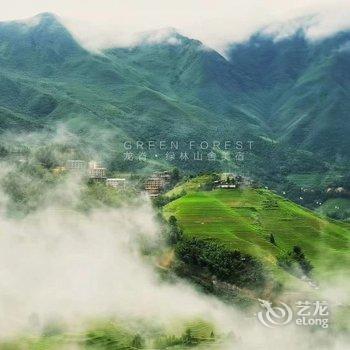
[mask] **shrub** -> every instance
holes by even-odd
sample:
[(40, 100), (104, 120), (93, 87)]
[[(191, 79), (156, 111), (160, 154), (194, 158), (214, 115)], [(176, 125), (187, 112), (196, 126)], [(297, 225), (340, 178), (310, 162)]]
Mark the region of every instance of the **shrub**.
[(167, 241), (169, 245), (174, 245), (176, 244), (182, 239), (183, 235), (182, 231), (178, 226), (177, 220), (175, 216), (170, 216), (169, 221), (169, 229), (168, 234)]
[(300, 276), (300, 271), (307, 276), (309, 276), (313, 267), (310, 261), (306, 258), (302, 248), (298, 246), (294, 246), (291, 252), (281, 255), (278, 259), (278, 265), (287, 271), (297, 276)]
[(240, 252), (236, 250), (232, 251), (225, 248), (225, 247), (214, 242), (201, 240), (196, 238), (190, 239), (183, 239), (176, 245), (176, 253), (178, 258), (185, 263), (191, 265), (207, 269), (211, 273), (215, 275), (219, 280), (237, 285), (238, 286), (255, 288), (263, 286), (266, 282), (262, 264), (251, 256)]
[(270, 243), (276, 246), (277, 245), (275, 239), (274, 235), (271, 233), (269, 239)]

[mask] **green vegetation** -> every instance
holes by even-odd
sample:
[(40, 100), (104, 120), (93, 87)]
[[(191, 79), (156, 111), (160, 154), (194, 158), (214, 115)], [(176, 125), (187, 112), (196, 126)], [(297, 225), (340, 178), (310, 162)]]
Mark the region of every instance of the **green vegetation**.
[(199, 176), (188, 179), (184, 179), (182, 183), (178, 184), (171, 190), (166, 193), (165, 196), (169, 198), (173, 198), (175, 196), (180, 196), (184, 195), (188, 192), (204, 191), (211, 190), (213, 187), (213, 182), (218, 179), (218, 176), (214, 174), (205, 174)]
[[(301, 31), (290, 37), (275, 41), (272, 37), (256, 34), (247, 41), (229, 48), (226, 59), (216, 51), (203, 48), (201, 43), (173, 32), (179, 45), (141, 43), (133, 48), (115, 48), (107, 50), (101, 55), (84, 50), (64, 26), (52, 14), (44, 14), (37, 18), (37, 25), (28, 26), (23, 22), (0, 23), (0, 158), (7, 161), (15, 156), (1, 182), (10, 215), (25, 214), (50, 204), (87, 211), (95, 207), (118, 206), (133, 199), (133, 191), (120, 193), (99, 183), (84, 184), (79, 193), (61, 192), (60, 187), (68, 176), (65, 172), (58, 174), (55, 170), (68, 156), (99, 154), (111, 171), (133, 171), (145, 174), (166, 165), (163, 152), (151, 152), (146, 162), (126, 162), (123, 158), (123, 141), (170, 140), (187, 141), (218, 140), (253, 140), (255, 145), (243, 162), (181, 162), (176, 158), (172, 164), (189, 174), (233, 169), (247, 174), (301, 204), (314, 208), (315, 199), (324, 203), (317, 209), (320, 214), (343, 220), (349, 219), (349, 198), (327, 198), (325, 186), (334, 185), (350, 189), (349, 171), (350, 125), (348, 116), (350, 109), (350, 55), (340, 48), (350, 40), (350, 33), (345, 31), (324, 40), (309, 42)], [(168, 243), (173, 246), (179, 259), (190, 266), (216, 275), (220, 281), (251, 288), (264, 286), (266, 272), (282, 282), (300, 276), (299, 270), (315, 279), (346, 271), (349, 265), (349, 224), (327, 219), (267, 190), (257, 189), (233, 190), (213, 190), (214, 174), (189, 179), (154, 201), (169, 221)], [(64, 334), (46, 334), (41, 337), (0, 345), (1, 349), (56, 349), (71, 344), (92, 349), (136, 349), (157, 344), (161, 348), (181, 348), (209, 343), (216, 337), (213, 329), (200, 336), (195, 327), (185, 327), (179, 332), (160, 332), (157, 338), (112, 325), (92, 329), (75, 340)], [(63, 146), (50, 146), (52, 136), (62, 140)], [(17, 142), (11, 136), (22, 132)]]
[(249, 255), (240, 253), (238, 250), (229, 250), (224, 246), (211, 241), (206, 241), (196, 238), (184, 238), (176, 245), (176, 254), (179, 259), (191, 267), (199, 268), (203, 271), (207, 270), (220, 281), (230, 283), (242, 287), (254, 289), (260, 288), (264, 286), (266, 281), (266, 277), (261, 264)]
[[(131, 185), (127, 190), (119, 191), (102, 183), (93, 182), (89, 183), (83, 179), (80, 184), (76, 183), (77, 179), (70, 179), (65, 171), (61, 173), (57, 172), (53, 169), (49, 169), (39, 164), (33, 159), (32, 161), (20, 163), (12, 168), (0, 181), (0, 186), (8, 197), (7, 208), (8, 215), (13, 216), (22, 216), (34, 211), (48, 206), (54, 204), (57, 208), (61, 207), (67, 210), (77, 210), (86, 212), (94, 208), (109, 207), (119, 207), (123, 205), (135, 203), (136, 192)], [(71, 192), (67, 187), (70, 182), (75, 183), (75, 190)]]
[(46, 195), (48, 191), (52, 190), (59, 185), (63, 181), (64, 177), (58, 177), (41, 165), (33, 163), (20, 163), (18, 166), (10, 170), (1, 180), (0, 185), (9, 199), (7, 206), (8, 213), (12, 216), (22, 215), (46, 205), (48, 199)]
[(122, 205), (134, 203), (136, 198), (136, 192), (132, 188), (124, 191), (119, 191), (113, 188), (107, 186), (103, 183), (96, 182), (92, 182), (82, 188), (82, 192), (78, 198), (78, 202), (75, 208), (82, 211), (88, 211), (95, 208), (108, 207), (114, 207), (114, 208), (122, 206)]
[(169, 230), (167, 238), (167, 241), (169, 245), (175, 245), (180, 241), (181, 241), (183, 237), (183, 233), (181, 229), (178, 226), (177, 220), (174, 216), (170, 216), (168, 223), (169, 223)]
[(327, 216), (331, 218), (339, 220), (350, 221), (350, 199), (348, 198), (331, 198), (327, 200), (315, 211), (322, 215)]
[(204, 321), (196, 320), (197, 321), (187, 322), (178, 329), (174, 326), (174, 332), (159, 329), (151, 331), (146, 328), (142, 329), (143, 333), (134, 330), (134, 327), (129, 328), (119, 323), (112, 322), (95, 325), (83, 332), (72, 334), (62, 332), (52, 335), (43, 335), (35, 337), (24, 338), (13, 341), (1, 342), (0, 347), (3, 350), (20, 350), (24, 349), (31, 350), (53, 350), (69, 348), (76, 348), (90, 350), (124, 350), (147, 349), (185, 349), (189, 347), (193, 348), (208, 349), (205, 345), (210, 345), (220, 338), (214, 334), (214, 329), (211, 325)]
[(89, 349), (140, 349), (144, 348), (145, 340), (141, 337), (139, 333), (133, 333), (124, 329), (120, 326), (111, 324), (109, 325), (103, 325), (102, 327), (96, 328), (90, 330), (86, 332), (85, 340), (86, 348)]
[[(34, 131), (54, 132), (62, 123), (78, 146), (102, 155), (112, 170), (139, 171), (144, 168), (158, 168), (167, 162), (151, 152), (146, 162), (124, 162), (122, 141), (151, 140), (193, 140), (199, 143), (202, 139), (223, 141), (237, 139), (254, 141), (253, 150), (243, 165), (233, 161), (229, 164), (201, 162), (182, 162), (175, 158), (173, 164), (188, 172), (208, 171), (240, 166), (263, 182), (280, 184), (288, 175), (292, 183), (300, 174), (308, 173), (315, 177), (321, 172), (329, 172), (329, 165), (335, 167), (334, 175), (345, 174), (349, 167), (349, 124), (347, 120), (350, 76), (346, 74), (349, 61), (348, 54), (337, 49), (349, 40), (349, 32), (340, 33), (316, 43), (307, 41), (301, 31), (279, 42), (258, 33), (246, 42), (230, 47), (226, 60), (215, 50), (202, 50), (202, 43), (174, 32), (170, 34), (179, 44), (155, 43), (143, 42), (132, 48), (112, 48), (99, 55), (84, 50), (64, 26), (54, 15), (46, 13), (36, 17), (37, 26), (29, 26), (20, 22), (5, 22), (0, 24), (0, 131), (29, 132)], [(163, 158), (165, 152), (158, 152)]]
[(329, 185), (333, 183), (341, 178), (338, 172), (331, 172), (323, 173), (325, 172), (322, 172), (318, 173), (313, 173), (289, 174), (286, 178), (297, 185), (297, 186), (305, 188), (313, 188), (317, 186), (321, 187), (319, 188), (324, 188)]
[[(163, 210), (165, 217), (175, 216), (180, 227), (183, 231), (184, 237), (191, 239), (195, 238), (207, 241), (213, 241), (232, 251), (239, 250), (242, 254), (247, 254), (261, 261), (280, 278), (281, 272), (278, 263), (278, 257), (292, 250), (294, 246), (300, 246), (303, 252), (314, 268), (311, 274), (316, 278), (345, 270), (349, 263), (349, 231), (349, 226), (341, 223), (329, 221), (316, 215), (310, 211), (274, 194), (268, 190), (256, 189), (247, 189), (245, 190), (216, 190), (208, 192), (192, 192), (166, 205)], [(274, 243), (269, 239), (273, 233)]]
[(294, 246), (292, 251), (288, 252), (288, 253), (278, 257), (278, 265), (285, 269), (287, 271), (300, 277), (304, 275), (309, 276), (311, 271), (313, 267), (310, 262), (305, 256), (302, 250), (299, 246)]

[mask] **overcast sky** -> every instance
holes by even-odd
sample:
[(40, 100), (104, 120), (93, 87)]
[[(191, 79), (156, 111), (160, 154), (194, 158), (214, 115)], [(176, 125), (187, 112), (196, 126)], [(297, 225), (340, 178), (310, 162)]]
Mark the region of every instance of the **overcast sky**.
[(207, 45), (221, 50), (228, 42), (243, 40), (258, 29), (267, 25), (274, 24), (271, 28), (282, 28), (276, 24), (282, 24), (283, 32), (289, 33), (294, 24), (293, 19), (306, 17), (312, 25), (308, 31), (310, 38), (319, 38), (341, 29), (350, 28), (350, 0), (0, 0), (0, 20), (20, 19), (32, 16), (42, 12), (52, 12), (62, 17), (67, 25), (84, 44), (93, 48), (115, 45), (127, 45), (132, 39), (131, 34), (167, 27), (173, 27), (177, 29), (183, 34), (200, 40)]

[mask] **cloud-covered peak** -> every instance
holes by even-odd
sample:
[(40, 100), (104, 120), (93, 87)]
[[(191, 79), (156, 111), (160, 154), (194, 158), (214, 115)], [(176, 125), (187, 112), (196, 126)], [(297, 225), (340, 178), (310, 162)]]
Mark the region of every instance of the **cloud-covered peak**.
[[(307, 38), (314, 39), (320, 39), (333, 35), (339, 31), (348, 29), (350, 21), (350, 4), (348, 0), (310, 0), (306, 5), (305, 0), (296, 0), (292, 2), (280, 1), (266, 1), (262, 4), (261, 0), (251, 0), (239, 1), (225, 0), (203, 4), (198, 1), (178, 0), (174, 2), (166, 2), (159, 0), (130, 0), (126, 2), (121, 0), (101, 0), (97, 2), (89, 2), (81, 6), (74, 5), (74, 1), (62, 0), (56, 7), (53, 3), (37, 6), (35, 1), (23, 9), (16, 8), (13, 0), (2, 0), (4, 4), (0, 17), (4, 19), (25, 17), (38, 11), (53, 11), (59, 15), (59, 22), (63, 24), (83, 46), (91, 50), (98, 51), (115, 47), (132, 47), (141, 40), (137, 33), (143, 33), (158, 28), (157, 32), (147, 38), (151, 43), (164, 42), (169, 39), (169, 44), (176, 45), (183, 41), (177, 36), (172, 36), (170, 28), (175, 27), (186, 37), (200, 40), (205, 46), (210, 47), (222, 53), (234, 42), (243, 42), (260, 30), (267, 28), (280, 38), (293, 32), (295, 19), (308, 17), (312, 19), (311, 25), (307, 25), (305, 33)], [(58, 16), (45, 12), (26, 21), (31, 25), (36, 25), (40, 23), (54, 23)], [(279, 23), (271, 26), (270, 23)]]
[(143, 32), (139, 34), (139, 43), (152, 44), (164, 44), (177, 45), (181, 44), (184, 37), (179, 34), (175, 28), (171, 27), (166, 27), (160, 29), (148, 31)]
[(2, 23), (9, 24), (15, 24), (30, 28), (36, 27), (42, 25), (50, 25), (48, 26), (55, 25), (60, 25), (62, 26), (61, 22), (58, 16), (52, 13), (48, 12), (44, 12), (34, 16), (19, 20), (7, 21)]
[(41, 21), (46, 20), (48, 20), (53, 21), (58, 20), (58, 16), (55, 14), (51, 12), (43, 12), (38, 14), (33, 18), (37, 18), (41, 20)]
[(313, 26), (317, 25), (317, 16), (312, 15), (308, 16), (304, 16), (299, 18), (295, 18), (288, 21), (271, 23), (262, 28), (257, 34), (264, 36), (268, 36), (272, 38), (276, 41), (282, 40), (286, 38), (292, 37), (297, 34), (304, 36), (307, 36), (308, 32)]

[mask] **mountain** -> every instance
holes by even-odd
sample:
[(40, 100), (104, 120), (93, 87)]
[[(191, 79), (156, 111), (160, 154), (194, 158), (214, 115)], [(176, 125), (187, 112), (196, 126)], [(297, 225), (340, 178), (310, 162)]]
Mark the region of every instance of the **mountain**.
[(271, 128), (279, 140), (285, 141), (289, 144), (318, 153), (330, 158), (343, 157), (348, 159), (350, 146), (349, 134), (350, 130), (349, 110), (350, 78), (349, 74), (350, 58), (350, 52), (348, 48), (350, 41), (350, 32), (343, 32), (321, 41), (312, 42), (306, 39), (302, 30), (290, 37), (277, 41), (272, 37), (257, 34), (244, 43), (232, 46), (229, 52), (230, 61), (236, 71), (240, 71), (249, 78), (247, 88), (254, 100), (260, 101), (259, 107), (255, 111)]
[(1, 64), (11, 69), (21, 71), (28, 71), (42, 75), (50, 75), (53, 68), (57, 68), (75, 56), (80, 54), (84, 51), (73, 38), (69, 31), (61, 24), (55, 15), (48, 13), (43, 13), (26, 21), (0, 22), (1, 42)]
[(258, 33), (243, 43), (231, 45), (225, 57), (198, 41), (183, 36), (169, 28), (161, 36), (149, 32), (133, 47), (108, 49), (99, 54), (84, 49), (54, 14), (43, 13), (26, 21), (0, 22), (0, 130), (54, 130), (61, 124), (80, 137), (81, 143), (106, 154), (110, 161), (116, 158), (121, 146), (121, 140), (232, 140), (236, 139), (255, 140), (259, 145), (256, 156), (266, 169), (268, 159), (278, 159), (278, 167), (284, 166), (291, 151), (313, 152), (315, 161), (346, 164), (350, 159), (349, 120), (349, 88), (350, 32), (344, 32), (317, 42), (310, 42), (301, 30), (291, 37), (280, 40)]
[[(253, 134), (260, 131), (259, 121), (245, 114), (231, 97), (239, 94), (241, 77), (236, 77), (228, 62), (216, 51), (206, 48), (198, 41), (186, 38), (174, 32), (169, 33), (173, 41), (154, 43), (145, 40), (133, 48), (117, 48), (108, 50), (99, 55), (84, 50), (53, 14), (41, 14), (29, 21), (2, 23), (0, 27), (0, 57), (1, 61), (0, 76), (0, 105), (6, 114), (23, 121), (23, 127), (35, 129), (39, 126), (45, 128), (55, 128), (57, 123), (62, 122), (75, 132), (91, 140), (90, 134), (97, 130), (104, 131), (112, 138), (150, 139), (155, 138), (173, 139), (210, 138), (216, 139), (218, 134), (223, 138), (232, 136), (232, 130), (236, 129), (236, 135), (241, 132)], [(17, 123), (2, 124), (2, 129), (17, 128)], [(155, 123), (159, 129), (154, 128)]]

